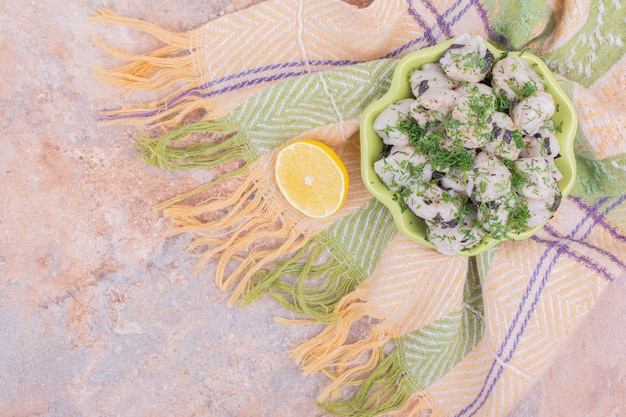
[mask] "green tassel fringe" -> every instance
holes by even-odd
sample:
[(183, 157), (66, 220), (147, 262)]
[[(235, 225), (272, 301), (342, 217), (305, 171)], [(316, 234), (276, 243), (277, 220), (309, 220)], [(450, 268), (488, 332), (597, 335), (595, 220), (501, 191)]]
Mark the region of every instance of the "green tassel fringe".
[(135, 143), (143, 154), (142, 158), (145, 163), (158, 168), (172, 171), (199, 168), (211, 168), (232, 160), (245, 157), (246, 147), (243, 140), (243, 135), (237, 134), (218, 143), (199, 142), (181, 146), (172, 146), (173, 143), (189, 138), (193, 135), (208, 133), (223, 135), (234, 134), (237, 130), (237, 125), (232, 121), (226, 118), (197, 123), (183, 127), (162, 136), (154, 138), (147, 137)]
[[(258, 273), (254, 284), (242, 301), (244, 305), (249, 304), (266, 292), (287, 309), (293, 312), (306, 315), (322, 323), (329, 324), (335, 321), (334, 311), (342, 298), (353, 290), (372, 273), (389, 242), (398, 232), (391, 216), (377, 200), (371, 200), (355, 212), (344, 217), (312, 239), (290, 258), (274, 265), (272, 271), (266, 270)], [(376, 239), (361, 239), (367, 229), (376, 233)]]
[[(306, 315), (322, 323), (329, 324), (336, 320), (332, 315), (341, 298), (354, 290), (365, 277), (362, 273), (349, 267), (351, 263), (333, 250), (336, 245), (332, 242), (314, 238), (290, 259), (272, 271), (264, 271), (259, 274), (256, 284), (244, 298), (242, 304), (247, 306), (263, 294), (268, 294), (288, 310), (298, 314)], [(328, 260), (321, 262), (320, 260), (326, 254), (330, 254)]]
[[(343, 400), (330, 400), (317, 404), (323, 409), (330, 414), (338, 416), (363, 417), (373, 417), (383, 415), (388, 412), (399, 410), (406, 404), (412, 394), (418, 391), (406, 379), (397, 356), (397, 349), (393, 351), (381, 360), (373, 371), (363, 380), (359, 389), (351, 398)], [(381, 350), (382, 357), (385, 346)]]

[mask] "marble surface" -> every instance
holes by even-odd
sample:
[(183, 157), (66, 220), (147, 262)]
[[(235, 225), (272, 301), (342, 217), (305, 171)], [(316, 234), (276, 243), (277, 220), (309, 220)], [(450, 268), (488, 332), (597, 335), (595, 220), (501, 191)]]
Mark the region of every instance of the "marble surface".
[[(167, 237), (168, 227), (150, 207), (203, 181), (201, 173), (163, 173), (140, 163), (131, 144), (138, 132), (132, 128), (103, 126), (97, 123), (97, 111), (115, 103), (114, 88), (97, 83), (92, 74), (92, 65), (112, 62), (91, 40), (95, 35), (138, 51), (156, 47), (155, 41), (128, 30), (89, 24), (87, 19), (103, 2), (94, 0), (48, 1), (0, 0), (0, 135), (0, 416), (304, 416), (323, 416), (313, 401), (326, 379), (322, 375), (303, 377), (288, 355), (289, 348), (320, 330), (314, 327), (292, 327), (276, 324), (272, 318), (284, 313), (274, 302), (264, 298), (244, 309), (226, 306), (227, 295), (216, 290), (210, 268), (198, 277), (191, 274), (192, 262), (181, 253), (181, 239)], [(626, 416), (626, 279), (610, 284), (594, 310), (576, 330), (556, 360), (509, 416), (572, 416), (609, 417)], [(110, 0), (106, 3), (118, 12), (160, 24), (169, 29), (186, 30), (260, 0), (157, 0), (146, 2)]]

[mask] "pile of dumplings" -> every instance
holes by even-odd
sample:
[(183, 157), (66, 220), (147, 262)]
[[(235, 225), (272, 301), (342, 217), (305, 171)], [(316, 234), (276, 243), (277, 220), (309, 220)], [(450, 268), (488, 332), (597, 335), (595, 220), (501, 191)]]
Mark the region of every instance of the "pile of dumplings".
[(502, 241), (523, 230), (544, 224), (551, 218), (562, 200), (557, 184), (563, 176), (553, 162), (559, 155), (559, 143), (555, 133), (560, 128), (551, 121), (556, 108), (553, 98), (546, 90), (543, 80), (530, 64), (518, 55), (509, 54), (496, 61), (481, 37), (466, 34), (457, 38), (437, 62), (424, 64), (410, 74), (409, 83), (414, 96), (391, 104), (374, 121), (374, 129), (387, 146), (384, 157), (374, 163), (374, 170), (402, 206), (424, 220), (427, 226), (427, 238), (441, 253), (452, 255), (477, 246), (486, 235)]

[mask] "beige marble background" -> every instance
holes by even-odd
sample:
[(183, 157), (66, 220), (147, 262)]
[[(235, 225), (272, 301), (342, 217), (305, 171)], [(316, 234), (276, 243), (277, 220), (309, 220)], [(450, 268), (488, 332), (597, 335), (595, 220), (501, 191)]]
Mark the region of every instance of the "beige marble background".
[[(199, 276), (190, 275), (191, 261), (181, 254), (180, 239), (166, 237), (168, 227), (150, 208), (155, 204), (204, 180), (202, 172), (164, 173), (140, 164), (131, 145), (138, 132), (131, 128), (101, 126), (97, 122), (97, 110), (115, 104), (114, 88), (97, 84), (92, 75), (92, 65), (112, 63), (91, 41), (95, 35), (137, 51), (155, 48), (155, 41), (125, 29), (88, 24), (88, 17), (104, 2), (96, 0), (38, 1), (0, 0), (0, 416), (242, 416), (322, 416), (313, 399), (325, 382), (324, 376), (302, 377), (287, 353), (289, 348), (320, 329), (277, 325), (272, 318), (284, 312), (267, 298), (247, 308), (227, 307), (226, 296), (215, 288), (210, 270)], [(574, 416), (607, 417), (626, 416), (626, 279), (611, 284), (590, 316), (576, 330), (553, 365), (509, 416)], [(157, 23), (169, 29), (186, 30), (260, 0), (165, 0), (143, 1), (109, 0), (108, 5), (118, 12)], [(367, 0), (350, 0), (363, 5)]]

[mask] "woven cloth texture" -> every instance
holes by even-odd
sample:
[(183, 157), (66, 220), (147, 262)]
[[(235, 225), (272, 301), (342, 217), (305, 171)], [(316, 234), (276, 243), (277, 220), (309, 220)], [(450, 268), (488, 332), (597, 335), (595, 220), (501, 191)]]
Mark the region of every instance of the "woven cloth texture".
[[(319, 405), (330, 414), (352, 416), (406, 415), (455, 416), (504, 416), (551, 363), (568, 335), (591, 309), (607, 284), (626, 273), (626, 6), (619, 1), (376, 0), (361, 10), (339, 0), (269, 0), (221, 17), (189, 32), (171, 32), (104, 8), (93, 19), (100, 24), (122, 25), (154, 35), (163, 46), (142, 55), (99, 44), (126, 64), (95, 71), (103, 82), (121, 85), (126, 90), (119, 107), (102, 111), (103, 122), (134, 125), (144, 133), (137, 143), (143, 161), (166, 170), (201, 169), (210, 171), (212, 180), (155, 207), (173, 226), (173, 233), (187, 235), (187, 253), (198, 260), (196, 273), (213, 275), (221, 288), (231, 294), (230, 302), (246, 304), (268, 295), (285, 307), (285, 325), (324, 324), (322, 332), (294, 347), (291, 353), (306, 374), (325, 371), (330, 381), (319, 395)], [(371, 197), (361, 182), (358, 129), (361, 112), (387, 90), (397, 61), (409, 53), (465, 33), (479, 34), (504, 50), (528, 50), (545, 60), (576, 107), (579, 125), (575, 140), (577, 171), (575, 187), (551, 220), (538, 234), (524, 241), (504, 242), (477, 257), (449, 257), (415, 243), (400, 234), (386, 208)], [(318, 139), (333, 148), (345, 163), (350, 179), (347, 201), (340, 211), (326, 219), (308, 219), (283, 201), (273, 179), (273, 162), (280, 147), (299, 139)], [(143, 103), (127, 98), (146, 89), (160, 98)], [(350, 329), (367, 318), (368, 330), (355, 336)]]

